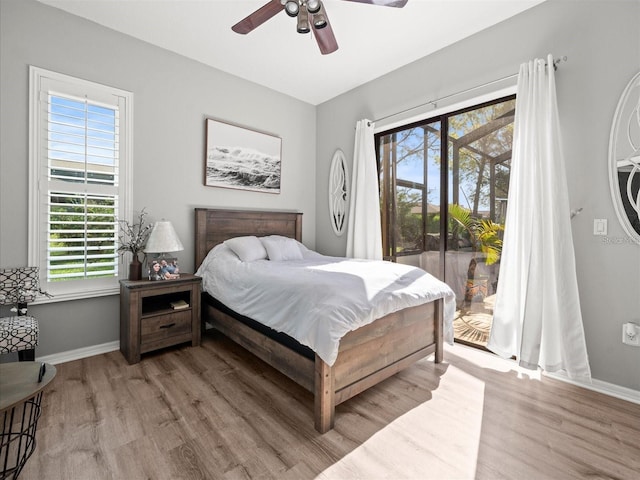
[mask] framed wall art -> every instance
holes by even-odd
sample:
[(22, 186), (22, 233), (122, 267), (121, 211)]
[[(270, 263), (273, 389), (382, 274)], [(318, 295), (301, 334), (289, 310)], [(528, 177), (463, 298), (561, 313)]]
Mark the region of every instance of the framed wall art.
[(212, 119), (206, 119), (206, 128), (205, 186), (230, 188), (271, 193), (280, 193), (281, 175), (281, 138), (273, 135)]

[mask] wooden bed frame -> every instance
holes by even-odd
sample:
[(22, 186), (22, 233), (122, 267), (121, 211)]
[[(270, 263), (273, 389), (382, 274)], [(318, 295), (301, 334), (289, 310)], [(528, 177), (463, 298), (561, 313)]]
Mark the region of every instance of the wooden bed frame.
[[(207, 302), (208, 295), (203, 294), (202, 310), (203, 320), (228, 337), (314, 394), (314, 408), (315, 428), (322, 434), (334, 427), (335, 406), (343, 402), (430, 354), (435, 353), (435, 363), (441, 363), (443, 355), (443, 299), (393, 313), (349, 333), (341, 340), (337, 360), (331, 368), (315, 354), (315, 361), (258, 332)], [(195, 264), (197, 269), (211, 248), (229, 238), (248, 235), (284, 235), (301, 241), (302, 213), (195, 208)]]

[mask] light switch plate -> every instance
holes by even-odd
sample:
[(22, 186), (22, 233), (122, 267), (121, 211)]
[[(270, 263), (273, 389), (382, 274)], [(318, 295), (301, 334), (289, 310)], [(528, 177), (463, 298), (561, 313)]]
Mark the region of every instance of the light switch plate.
[(596, 235), (607, 235), (607, 219), (594, 219), (593, 234)]

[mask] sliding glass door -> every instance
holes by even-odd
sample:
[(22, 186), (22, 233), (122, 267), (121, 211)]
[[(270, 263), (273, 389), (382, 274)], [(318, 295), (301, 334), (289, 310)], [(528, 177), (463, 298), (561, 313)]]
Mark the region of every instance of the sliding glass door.
[(389, 260), (416, 265), (448, 283), (457, 295), (457, 312), (454, 324), (456, 340), (485, 347), (490, 328), (498, 276), (508, 192), (515, 98), (509, 97), (376, 134), (379, 173), (384, 257)]

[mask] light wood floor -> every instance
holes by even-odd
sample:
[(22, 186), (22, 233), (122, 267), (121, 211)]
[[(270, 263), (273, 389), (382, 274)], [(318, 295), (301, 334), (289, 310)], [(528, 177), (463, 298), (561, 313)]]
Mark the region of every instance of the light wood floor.
[(640, 406), (537, 375), (531, 377), (490, 354), (458, 345), (445, 349), (445, 364), (436, 365), (426, 359), (338, 407), (335, 429), (322, 436), (313, 429), (312, 396), (220, 335), (206, 335), (202, 347), (184, 347), (144, 356), (141, 363), (129, 366), (118, 351), (56, 366), (59, 374), (44, 395), (44, 412), (39, 424), (37, 446), (20, 479), (74, 480), (107, 479), (381, 479), (573, 479), (596, 478), (637, 479), (640, 471)]

